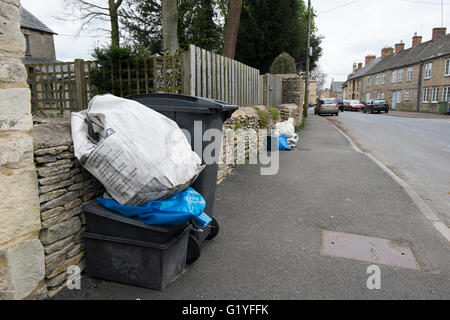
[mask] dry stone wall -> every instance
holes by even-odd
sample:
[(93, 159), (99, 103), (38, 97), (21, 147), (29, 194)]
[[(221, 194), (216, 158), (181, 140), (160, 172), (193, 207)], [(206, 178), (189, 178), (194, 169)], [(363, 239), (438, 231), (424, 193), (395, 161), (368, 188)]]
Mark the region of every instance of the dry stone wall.
[(86, 221), (82, 209), (83, 205), (102, 194), (104, 190), (101, 184), (84, 169), (75, 158), (69, 121), (58, 119), (48, 120), (36, 119), (33, 131), (34, 145), (34, 159), (38, 177), (40, 212), (42, 227), (39, 238), (44, 248), (45, 258), (45, 283), (47, 287), (49, 297), (53, 296), (65, 287), (67, 278), (66, 271), (71, 266), (78, 266), (82, 272), (86, 266), (85, 260), (84, 245), (81, 239), (81, 233), (85, 230)]
[[(290, 118), (294, 118), (296, 125), (301, 123), (302, 108), (294, 104), (287, 104), (285, 105), (280, 105), (275, 108), (278, 112), (278, 117), (274, 119), (271, 107), (265, 106), (258, 106), (242, 107), (235, 111), (231, 117), (225, 122), (223, 130), (223, 137), (218, 174), (218, 184), (222, 183), (228, 176), (232, 174), (233, 170), (236, 166), (236, 163), (228, 163), (227, 158), (231, 158), (227, 153), (232, 153), (233, 159), (237, 159), (238, 143), (239, 139), (245, 139), (245, 147), (244, 154), (246, 159), (249, 157), (251, 150), (258, 150), (259, 146), (250, 141), (247, 134), (249, 130), (253, 130), (266, 129), (268, 133), (275, 128), (275, 123), (286, 121)], [(227, 139), (227, 135), (235, 136), (233, 139)]]
[(302, 120), (303, 107), (300, 106), (300, 107), (295, 104), (281, 104), (283, 105), (278, 105), (276, 108), (279, 110), (280, 114), (280, 121), (282, 122), (286, 121), (290, 118), (294, 118), (294, 123), (296, 126), (301, 124)]
[(282, 77), (282, 104), (295, 104), (300, 107), (303, 106), (304, 98), (304, 80), (299, 75), (295, 74), (278, 74), (277, 76)]

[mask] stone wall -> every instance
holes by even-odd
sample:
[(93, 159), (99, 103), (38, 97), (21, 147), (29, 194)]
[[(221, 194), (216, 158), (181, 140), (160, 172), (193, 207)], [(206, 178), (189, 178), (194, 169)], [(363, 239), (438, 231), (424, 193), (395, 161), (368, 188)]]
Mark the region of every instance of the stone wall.
[(38, 176), (39, 190), (40, 213), (42, 224), (42, 229), (39, 237), (44, 247), (46, 284), (49, 298), (53, 296), (66, 286), (66, 272), (69, 266), (78, 266), (82, 272), (85, 267), (84, 246), (81, 240), (81, 232), (85, 230), (86, 221), (82, 209), (84, 204), (103, 193), (104, 189), (99, 182), (81, 167), (74, 154), (69, 120), (61, 119), (45, 120), (35, 120), (33, 131), (35, 162)]
[(30, 99), (30, 91), (26, 82), (26, 70), (22, 63), (25, 52), (25, 40), (20, 30), (19, 0), (0, 0), (0, 14), (1, 18), (0, 31), (0, 144), (1, 148), (0, 159), (0, 299), (38, 299), (46, 296), (44, 261), (44, 249), (38, 237), (41, 226), (39, 215), (39, 204), (36, 171), (33, 161), (33, 143), (31, 135), (32, 123)]
[(297, 74), (279, 74), (277, 75), (283, 79), (282, 86), (282, 104), (295, 104), (298, 106), (303, 106), (305, 90), (304, 92), (304, 80)]
[[(294, 118), (296, 125), (301, 123), (302, 108), (300, 108), (294, 104), (287, 104), (283, 105), (280, 105), (275, 108), (279, 113), (278, 117), (274, 120), (270, 107), (262, 106), (242, 107), (235, 111), (231, 117), (225, 122), (223, 130), (224, 134), (220, 159), (218, 175), (218, 184), (222, 183), (233, 171), (236, 166), (235, 164), (226, 163), (227, 152), (232, 152), (236, 155), (236, 152), (238, 141), (244, 135), (246, 130), (254, 130), (265, 129), (269, 131), (275, 128), (275, 123), (286, 121), (290, 118)], [(245, 156), (248, 157), (251, 149), (259, 148), (258, 147), (249, 143), (247, 138), (245, 148)], [(226, 140), (227, 131), (231, 131), (231, 133), (235, 135), (235, 139)]]
[(301, 125), (302, 121), (303, 106), (302, 108), (300, 105), (300, 107), (295, 104), (281, 104), (283, 105), (279, 105), (276, 107), (280, 112), (280, 122), (282, 122), (286, 121), (290, 118), (294, 118), (294, 126)]

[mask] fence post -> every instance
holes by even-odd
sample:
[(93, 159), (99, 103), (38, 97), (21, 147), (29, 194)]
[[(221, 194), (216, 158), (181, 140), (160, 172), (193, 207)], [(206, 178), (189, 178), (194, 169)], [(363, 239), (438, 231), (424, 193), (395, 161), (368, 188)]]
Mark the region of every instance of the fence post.
[(76, 59), (74, 63), (74, 67), (76, 84), (76, 92), (77, 110), (81, 110), (85, 109), (87, 105), (86, 86), (85, 80), (86, 80), (84, 59)]

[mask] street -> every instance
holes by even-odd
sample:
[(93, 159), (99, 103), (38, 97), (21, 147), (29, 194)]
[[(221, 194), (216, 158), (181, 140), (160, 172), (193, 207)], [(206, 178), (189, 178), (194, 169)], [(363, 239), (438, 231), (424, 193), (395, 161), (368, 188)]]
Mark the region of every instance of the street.
[(344, 130), (363, 150), (373, 155), (409, 185), (426, 203), (445, 225), (450, 226), (450, 117), (440, 119), (422, 118), (396, 117), (384, 114), (364, 114), (360, 112), (344, 112), (337, 118), (327, 118)]
[[(221, 232), (216, 239), (206, 244), (198, 261), (187, 268), (185, 273), (162, 292), (154, 291), (82, 277), (81, 290), (64, 290), (53, 299), (284, 299), (449, 299), (450, 267), (449, 245), (446, 239), (436, 231), (400, 185), (365, 155), (354, 150), (344, 136), (324, 118), (311, 115), (295, 151), (280, 153), (280, 172), (273, 176), (260, 176), (258, 165), (239, 166), (233, 175), (217, 188), (215, 214), (221, 224)], [(380, 290), (367, 288), (368, 268), (375, 263), (326, 255), (323, 252), (323, 235), (327, 230), (392, 240), (410, 248), (420, 270), (377, 264), (381, 271)], [(338, 119), (352, 123), (364, 115), (347, 113)], [(407, 120), (388, 118), (386, 122), (401, 123)], [(383, 121), (382, 116), (374, 115), (367, 119), (379, 117), (375, 121)]]

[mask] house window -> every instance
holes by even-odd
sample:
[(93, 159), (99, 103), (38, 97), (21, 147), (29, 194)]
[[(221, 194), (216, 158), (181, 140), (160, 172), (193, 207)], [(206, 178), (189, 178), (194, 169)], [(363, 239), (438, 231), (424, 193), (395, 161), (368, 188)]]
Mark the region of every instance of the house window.
[(367, 93), (366, 96), (366, 101), (367, 103), (370, 99), (370, 93)]
[(404, 73), (403, 69), (401, 70), (399, 70), (398, 73), (398, 82), (403, 82), (403, 77)]
[(28, 55), (32, 54), (30, 52), (30, 41), (29, 36), (28, 34), (24, 34), (26, 45), (26, 50), (25, 54)]
[(432, 63), (428, 63), (427, 65), (426, 63), (425, 75), (425, 79), (430, 79), (432, 74)]
[(407, 71), (407, 81), (412, 81), (413, 75), (413, 68), (411, 67), (409, 67)]
[(385, 99), (385, 95), (383, 91), (380, 95), (380, 99), (384, 100)]
[(379, 84), (379, 80), (380, 76), (379, 74), (376, 75), (375, 84), (378, 85)]
[(386, 80), (386, 75), (384, 72), (382, 75), (382, 84), (385, 84)]
[(430, 102), (434, 103), (437, 103), (439, 99), (439, 88), (436, 88), (436, 87), (432, 89), (432, 101)]
[(450, 76), (450, 59), (447, 59), (445, 63), (445, 74), (443, 75), (447, 76)]
[(430, 94), (430, 89), (428, 88), (424, 88), (423, 101), (424, 103), (428, 103), (429, 102)]
[(371, 78), (369, 75), (367, 78), (367, 86), (370, 87), (371, 83)]
[(443, 101), (445, 101), (450, 102), (450, 87), (444, 87), (443, 90)]
[(392, 77), (391, 82), (394, 83), (396, 82), (397, 75), (397, 71), (393, 71), (392, 73)]
[(411, 90), (406, 90), (405, 93), (405, 101), (410, 101), (411, 99)]

